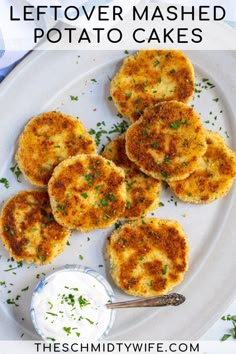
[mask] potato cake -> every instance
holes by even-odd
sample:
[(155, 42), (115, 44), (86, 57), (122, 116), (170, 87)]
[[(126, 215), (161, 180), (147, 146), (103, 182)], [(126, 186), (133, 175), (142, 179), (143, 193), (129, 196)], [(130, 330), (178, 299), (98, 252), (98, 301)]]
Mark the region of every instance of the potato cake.
[(77, 119), (71, 116), (58, 112), (46, 112), (31, 119), (25, 127), (23, 132), (20, 137), (18, 150), (16, 154), (16, 160), (21, 170), (31, 184), (41, 187), (46, 187), (54, 169), (62, 160), (80, 153), (96, 153), (96, 147), (93, 139), (86, 130), (82, 123)]
[(22, 261), (24, 260), (29, 263), (33, 262), (40, 265), (50, 263), (59, 254), (63, 251), (66, 246), (67, 241), (71, 234), (70, 230), (58, 224), (53, 217), (48, 194), (47, 191), (29, 190), (19, 192), (10, 198), (5, 204), (2, 210), (0, 221), (0, 234), (4, 245), (12, 257), (17, 261)]
[(117, 286), (126, 292), (131, 295), (149, 297), (164, 294), (171, 290), (173, 287), (181, 282), (188, 267), (188, 243), (184, 232), (178, 221), (168, 220), (163, 220), (155, 218), (145, 218), (137, 221), (133, 221), (122, 226), (115, 230), (108, 239), (107, 247), (107, 251), (110, 261), (110, 271), (113, 279)]
[(143, 172), (155, 178), (168, 181), (173, 181), (186, 178), (196, 167), (200, 157), (206, 152), (206, 144), (205, 131), (203, 127), (198, 114), (190, 107), (183, 103), (175, 101), (170, 101), (161, 103), (146, 109), (142, 117), (128, 128), (126, 135), (126, 152), (129, 159), (136, 163)]
[(211, 131), (206, 131), (207, 147), (207, 151), (201, 158), (195, 171), (190, 176), (183, 180), (174, 182), (170, 182), (170, 186), (178, 197), (180, 199), (186, 202), (195, 203), (209, 203), (222, 197), (225, 196), (230, 189), (236, 176), (236, 155), (225, 143), (224, 139), (218, 133)]
[(161, 184), (158, 180), (146, 175), (142, 173), (139, 169), (133, 162), (129, 160), (126, 154), (125, 147), (125, 134), (122, 134), (112, 141), (107, 144), (102, 154), (108, 159), (112, 160), (115, 164), (123, 169), (125, 173), (125, 179), (127, 195), (126, 203), (126, 207), (122, 216), (122, 218), (127, 219), (131, 219), (138, 218), (144, 216), (148, 212), (152, 210), (156, 209), (159, 203), (159, 199)]
[(62, 162), (56, 167), (49, 182), (48, 189), (54, 216), (58, 223), (73, 229), (77, 229), (84, 232), (88, 232), (95, 229), (108, 227), (114, 223), (124, 211), (126, 200), (125, 176), (123, 170), (115, 165), (112, 161), (108, 160), (101, 156), (97, 155), (88, 155), (82, 154), (73, 157)]
[(130, 56), (125, 59), (121, 68), (111, 82), (111, 96), (117, 109), (120, 113), (134, 122), (141, 116), (145, 108), (151, 105), (164, 101), (175, 100), (187, 103), (192, 98), (194, 91), (195, 79), (193, 66), (188, 58), (180, 50), (140, 50), (135, 54)]

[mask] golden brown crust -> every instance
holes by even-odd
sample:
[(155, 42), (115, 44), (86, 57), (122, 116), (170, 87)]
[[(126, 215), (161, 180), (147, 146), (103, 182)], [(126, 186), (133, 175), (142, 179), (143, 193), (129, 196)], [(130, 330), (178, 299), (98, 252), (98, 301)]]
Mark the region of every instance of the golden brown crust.
[(198, 114), (191, 108), (183, 103), (175, 101), (169, 101), (147, 108), (141, 118), (128, 128), (126, 135), (126, 152), (129, 159), (136, 163), (143, 172), (155, 178), (170, 181), (178, 180), (186, 178), (196, 167), (199, 159), (206, 151), (206, 142), (204, 130)]
[(19, 192), (8, 200), (5, 204), (2, 210), (0, 222), (0, 234), (4, 245), (11, 255), (16, 261), (20, 261), (24, 260), (29, 263), (44, 264), (50, 263), (55, 257), (63, 251), (66, 246), (66, 243), (71, 234), (69, 229), (63, 227), (56, 222), (52, 214), (48, 193), (45, 191), (28, 190)]
[(87, 232), (95, 229), (108, 227), (114, 223), (124, 211), (126, 198), (126, 192), (124, 180), (125, 179), (123, 170), (118, 167), (111, 161), (97, 155), (89, 155), (81, 154), (66, 160), (57, 166), (49, 182), (48, 188), (53, 212), (55, 218), (61, 225)]
[(46, 187), (54, 169), (60, 162), (69, 157), (81, 153), (96, 153), (96, 148), (94, 140), (88, 133), (82, 123), (77, 119), (71, 116), (58, 112), (46, 112), (31, 119), (25, 127), (23, 132), (20, 137), (18, 150), (16, 154), (16, 160), (22, 172), (31, 184), (42, 187)]
[(170, 186), (178, 197), (180, 199), (186, 202), (195, 203), (210, 203), (226, 195), (230, 189), (236, 176), (236, 154), (229, 148), (227, 146), (223, 138), (218, 133), (211, 131), (206, 131), (207, 149), (206, 153), (201, 158), (195, 171), (190, 176), (183, 180), (174, 182), (170, 182)]
[(152, 218), (145, 218), (140, 220), (131, 222), (122, 226), (113, 232), (108, 239), (107, 252), (110, 259), (110, 272), (117, 286), (129, 294), (136, 296), (154, 296), (164, 294), (171, 290), (173, 287), (181, 282), (188, 267), (188, 246), (186, 237), (184, 232), (180, 225), (177, 221)]
[(194, 71), (191, 63), (184, 53), (178, 50), (141, 50), (135, 54), (126, 58), (121, 68), (111, 82), (111, 95), (118, 110), (121, 114), (129, 118), (134, 122), (142, 115), (145, 108), (149, 106), (163, 101), (176, 100), (186, 103), (191, 99), (194, 92)]
[(155, 209), (158, 207), (161, 184), (158, 180), (144, 174), (139, 169), (133, 162), (129, 160), (126, 154), (125, 147), (125, 135), (123, 134), (107, 144), (103, 152), (103, 156), (113, 161), (115, 164), (123, 169), (125, 173), (125, 179), (127, 195), (126, 203), (126, 207), (124, 213), (121, 217), (123, 219), (133, 219), (138, 218), (144, 216), (147, 212)]

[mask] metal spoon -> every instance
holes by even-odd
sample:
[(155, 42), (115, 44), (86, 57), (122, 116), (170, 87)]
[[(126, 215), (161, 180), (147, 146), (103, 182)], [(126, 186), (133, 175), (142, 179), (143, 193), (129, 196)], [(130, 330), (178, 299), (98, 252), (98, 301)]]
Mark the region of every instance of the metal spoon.
[(177, 306), (181, 304), (185, 301), (185, 297), (183, 295), (175, 293), (171, 293), (173, 294), (164, 295), (162, 296), (152, 297), (144, 299), (140, 299), (128, 301), (113, 303), (106, 304), (107, 309), (123, 308), (142, 307), (159, 307), (172, 305), (173, 306)]

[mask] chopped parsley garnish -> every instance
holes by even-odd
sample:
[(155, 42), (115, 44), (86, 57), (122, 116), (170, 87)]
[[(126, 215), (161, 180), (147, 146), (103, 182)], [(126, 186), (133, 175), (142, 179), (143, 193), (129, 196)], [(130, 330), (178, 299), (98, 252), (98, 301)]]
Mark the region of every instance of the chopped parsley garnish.
[(171, 160), (168, 155), (166, 157), (165, 155), (164, 162), (167, 163), (171, 163)]
[(160, 143), (156, 142), (152, 144), (153, 149), (154, 148), (159, 147), (159, 144)]
[(45, 312), (48, 314), (52, 316), (58, 316), (58, 314), (50, 312)]
[(30, 288), (29, 287), (28, 285), (26, 288), (21, 289), (22, 292), (26, 291)]
[(117, 229), (123, 224), (119, 221), (115, 223), (115, 229)]
[(4, 270), (6, 272), (14, 270), (18, 268), (19, 268), (23, 267), (23, 263), (24, 262), (21, 261), (17, 262), (17, 266), (13, 267), (10, 263), (9, 268)]
[(170, 123), (169, 125), (172, 129), (176, 130), (180, 127), (178, 126), (185, 125), (187, 124), (187, 120), (183, 120), (185, 121), (178, 121)]
[(57, 208), (59, 210), (65, 210), (66, 209), (66, 205), (58, 205)]
[(94, 321), (90, 320), (92, 319), (86, 318), (85, 318), (90, 324), (94, 324)]
[(131, 203), (129, 202), (126, 203), (126, 208), (129, 209), (131, 208)]
[(67, 334), (68, 335), (72, 334), (71, 333), (71, 327), (63, 327), (63, 329)]
[(108, 206), (108, 203), (106, 199), (104, 197), (101, 202), (102, 206)]
[(131, 98), (132, 94), (132, 91), (129, 92), (124, 94), (126, 95), (124, 96), (128, 96), (126, 97)]
[(47, 340), (56, 341), (56, 339), (52, 337), (47, 337)]
[(165, 265), (162, 271), (162, 274), (165, 275), (167, 274), (168, 266), (169, 265)]
[(83, 260), (85, 258), (81, 255), (79, 255), (80, 260)]
[(89, 130), (89, 134), (94, 136), (95, 138), (96, 145), (99, 145), (103, 136), (106, 135), (107, 140), (111, 141), (111, 138), (107, 135), (110, 134), (117, 133), (121, 134), (125, 132), (126, 131), (128, 127), (128, 123), (127, 122), (123, 120), (121, 122), (113, 124), (113, 126), (109, 129), (111, 130), (106, 130), (106, 125), (104, 121), (96, 123), (97, 129), (92, 128)]
[(86, 193), (82, 193), (81, 196), (85, 199), (89, 198), (88, 197), (88, 194)]
[(71, 102), (72, 101), (78, 101), (78, 96), (76, 96), (70, 95)]
[(78, 300), (80, 307), (81, 308), (82, 308), (89, 305), (90, 303), (88, 300), (81, 295), (78, 299)]
[(155, 67), (159, 65), (160, 63), (160, 62), (157, 58), (154, 62), (153, 66)]
[(50, 311), (53, 307), (53, 305), (49, 300), (48, 303), (50, 306)]
[(38, 257), (43, 263), (46, 259), (47, 258), (43, 255), (39, 254)]
[(95, 79), (91, 79), (91, 81), (97, 83), (97, 80)]
[(89, 174), (85, 175), (85, 179), (88, 181), (92, 180), (93, 176), (90, 172)]
[(13, 165), (10, 169), (11, 172), (15, 175), (17, 182), (20, 182), (19, 177), (20, 177), (22, 173), (17, 164), (16, 163), (14, 167)]
[(0, 178), (0, 183), (2, 183), (6, 189), (8, 189), (10, 185), (8, 180), (5, 178)]
[(166, 172), (161, 172), (162, 177), (164, 178), (168, 178), (168, 176)]
[[(99, 145), (101, 141), (101, 137), (105, 134), (107, 134), (107, 130), (103, 129), (100, 124), (99, 126), (98, 124), (96, 125), (100, 128), (99, 129), (97, 132), (95, 129), (90, 129), (89, 132), (90, 135), (95, 135), (95, 139), (96, 145)], [(105, 127), (105, 122), (104, 125)]]
[(19, 298), (17, 295), (16, 299), (8, 299), (7, 298), (6, 303), (10, 305), (15, 305), (17, 308), (19, 306), (16, 302)]
[(132, 189), (133, 185), (137, 182), (136, 181), (135, 179), (132, 183), (129, 183), (126, 179), (125, 183), (126, 182), (127, 191)]
[(111, 129), (108, 133), (110, 134), (114, 133), (118, 133), (122, 134), (123, 133), (127, 130), (128, 126), (128, 123), (127, 122), (123, 120), (124, 121), (122, 121), (119, 123), (113, 125)]

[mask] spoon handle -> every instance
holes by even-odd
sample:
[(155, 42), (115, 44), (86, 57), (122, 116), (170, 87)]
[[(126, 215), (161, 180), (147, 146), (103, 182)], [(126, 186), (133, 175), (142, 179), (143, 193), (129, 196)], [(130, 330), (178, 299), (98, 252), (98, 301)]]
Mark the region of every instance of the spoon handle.
[(185, 297), (183, 295), (175, 293), (170, 294), (161, 296), (147, 298), (145, 299), (140, 299), (128, 301), (113, 303), (106, 304), (107, 309), (123, 308), (142, 307), (157, 307), (173, 305), (171, 306), (177, 306), (181, 304), (185, 301)]

